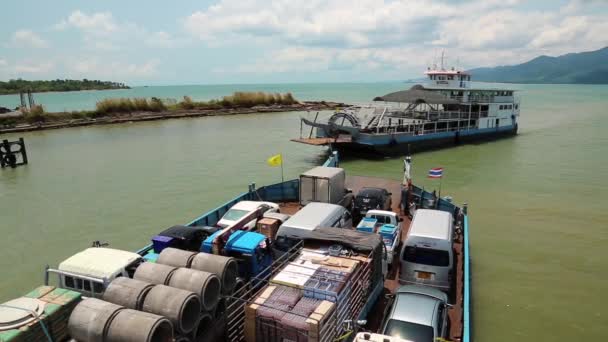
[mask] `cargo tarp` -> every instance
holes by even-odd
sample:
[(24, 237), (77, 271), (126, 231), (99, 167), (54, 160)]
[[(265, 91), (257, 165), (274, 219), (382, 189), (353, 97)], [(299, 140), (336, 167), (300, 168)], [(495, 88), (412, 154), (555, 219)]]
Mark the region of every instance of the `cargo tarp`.
[(308, 241), (313, 241), (315, 240), (327, 242), (334, 242), (358, 252), (363, 253), (373, 253), (372, 270), (372, 283), (370, 287), (374, 286), (379, 282), (383, 282), (382, 269), (382, 262), (385, 255), (385, 246), (378, 234), (372, 234), (364, 232), (359, 232), (355, 230), (329, 227), (331, 228), (318, 228), (314, 230), (302, 230), (304, 229), (291, 230), (286, 234), (281, 235), (287, 238)]

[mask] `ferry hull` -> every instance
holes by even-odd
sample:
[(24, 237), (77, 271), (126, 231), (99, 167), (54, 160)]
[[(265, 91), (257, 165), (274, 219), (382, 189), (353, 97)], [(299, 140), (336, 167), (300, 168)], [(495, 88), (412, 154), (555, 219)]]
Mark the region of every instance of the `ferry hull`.
[(443, 148), (462, 144), (496, 140), (497, 139), (511, 137), (517, 134), (517, 125), (496, 129), (483, 129), (472, 131), (449, 132), (416, 136), (410, 136), (382, 139), (376, 139), (379, 137), (371, 136), (364, 141), (356, 141), (345, 143), (340, 143), (332, 144), (331, 148), (338, 151), (342, 155), (384, 156), (399, 155)]

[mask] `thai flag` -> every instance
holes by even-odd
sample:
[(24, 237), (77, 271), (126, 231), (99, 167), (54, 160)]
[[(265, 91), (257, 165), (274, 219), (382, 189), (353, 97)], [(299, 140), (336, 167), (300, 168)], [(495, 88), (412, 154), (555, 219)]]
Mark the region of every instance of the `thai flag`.
[(442, 178), (443, 172), (443, 168), (433, 168), (429, 170), (428, 175), (429, 178)]

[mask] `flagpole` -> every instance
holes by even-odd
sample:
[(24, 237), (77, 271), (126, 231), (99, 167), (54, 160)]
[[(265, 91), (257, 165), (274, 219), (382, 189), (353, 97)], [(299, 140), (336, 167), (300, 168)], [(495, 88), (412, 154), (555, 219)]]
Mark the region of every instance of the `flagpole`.
[(441, 187), (443, 175), (440, 177), (439, 192), (439, 198), (441, 198)]
[(283, 167), (283, 163), (282, 154), (281, 156), (281, 178), (283, 183), (284, 181), (284, 174)]

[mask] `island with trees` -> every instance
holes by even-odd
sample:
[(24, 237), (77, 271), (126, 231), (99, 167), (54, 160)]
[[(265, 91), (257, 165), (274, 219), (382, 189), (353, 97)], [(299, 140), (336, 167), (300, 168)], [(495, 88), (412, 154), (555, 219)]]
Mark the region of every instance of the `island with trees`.
[(17, 94), (30, 91), (35, 93), (42, 92), (65, 92), (70, 91), (93, 90), (124, 89), (130, 89), (127, 85), (123, 83), (107, 81), (93, 80), (86, 79), (80, 80), (61, 79), (51, 80), (34, 80), (34, 81), (19, 79), (12, 79), (7, 82), (0, 81), (0, 95)]

